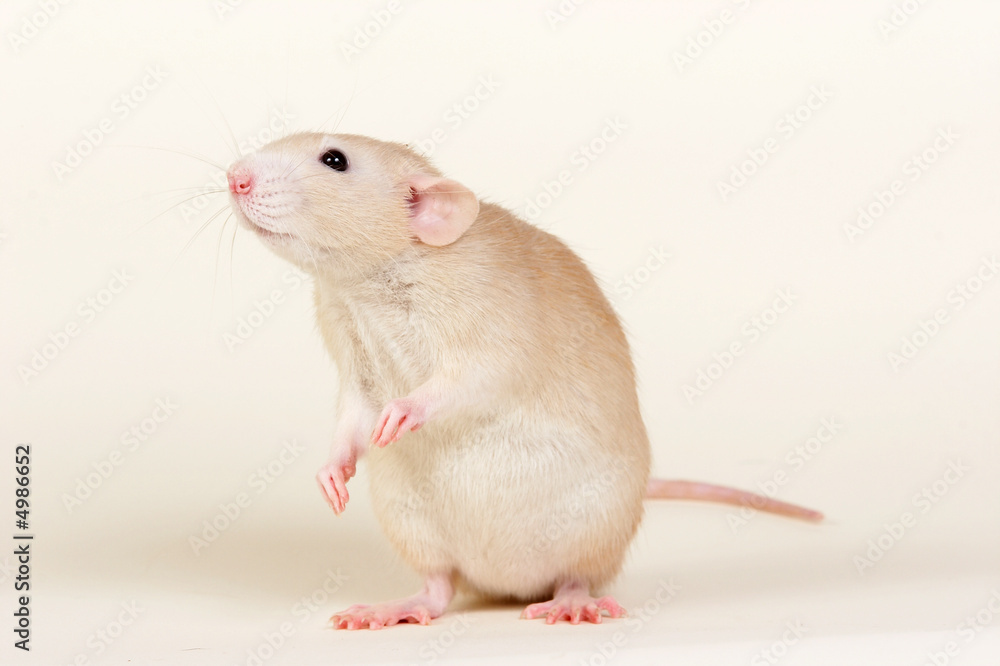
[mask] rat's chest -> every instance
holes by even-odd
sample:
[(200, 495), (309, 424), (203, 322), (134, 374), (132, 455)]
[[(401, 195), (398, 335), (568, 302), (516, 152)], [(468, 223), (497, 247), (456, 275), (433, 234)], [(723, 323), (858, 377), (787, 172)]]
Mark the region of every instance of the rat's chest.
[(327, 304), (319, 313), (320, 323), (340, 372), (349, 375), (371, 404), (378, 405), (405, 394), (427, 379), (433, 367), (431, 359), (435, 357), (433, 339), (423, 321), (405, 299), (391, 300), (372, 298), (366, 294), (360, 297), (346, 298)]

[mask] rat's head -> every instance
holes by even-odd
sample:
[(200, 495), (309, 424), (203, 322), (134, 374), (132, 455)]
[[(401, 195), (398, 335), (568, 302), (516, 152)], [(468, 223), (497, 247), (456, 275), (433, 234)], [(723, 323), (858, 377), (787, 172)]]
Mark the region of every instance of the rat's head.
[(414, 243), (443, 247), (459, 239), (477, 217), (480, 204), (474, 194), (459, 183), (443, 178), (429, 162), (404, 146), (355, 135), (303, 133), (282, 138), (235, 162), (227, 171), (233, 210), (241, 224), (255, 232), (272, 251), (310, 271), (363, 272), (392, 260)]

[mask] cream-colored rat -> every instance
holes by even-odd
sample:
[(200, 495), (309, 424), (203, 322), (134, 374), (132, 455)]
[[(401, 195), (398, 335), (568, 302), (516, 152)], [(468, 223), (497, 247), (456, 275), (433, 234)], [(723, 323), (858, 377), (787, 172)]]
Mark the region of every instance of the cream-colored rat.
[(304, 133), (283, 138), (234, 163), (227, 172), (235, 216), (273, 251), (315, 276), (318, 323), (341, 378), (331, 458), (316, 477), (333, 511), (344, 511), (357, 460), (367, 453), (374, 510), (390, 542), (427, 579), (422, 591), (406, 599), (348, 609), (331, 617), (335, 628), (379, 628), (405, 621), (427, 623), (444, 612), (458, 583), (489, 597), (534, 601), (522, 617), (600, 622), (603, 611), (616, 618), (625, 612), (611, 597), (590, 596), (616, 576), (642, 516), (645, 496), (710, 499), (816, 520), (820, 514), (744, 492), (702, 484), (649, 480), (650, 448), (639, 407), (629, 347), (617, 317), (586, 266), (561, 241), (494, 204), (482, 202), (465, 186), (446, 178), (425, 159), (404, 146), (355, 135)]

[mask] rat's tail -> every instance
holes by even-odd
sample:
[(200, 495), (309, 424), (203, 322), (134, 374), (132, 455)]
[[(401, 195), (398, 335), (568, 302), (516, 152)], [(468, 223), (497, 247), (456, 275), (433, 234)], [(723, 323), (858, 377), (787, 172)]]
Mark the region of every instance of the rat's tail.
[(653, 499), (678, 499), (711, 501), (746, 507), (757, 510), (815, 522), (823, 521), (823, 514), (819, 512), (780, 501), (761, 495), (733, 488), (683, 480), (667, 480), (652, 478), (647, 485), (647, 497)]

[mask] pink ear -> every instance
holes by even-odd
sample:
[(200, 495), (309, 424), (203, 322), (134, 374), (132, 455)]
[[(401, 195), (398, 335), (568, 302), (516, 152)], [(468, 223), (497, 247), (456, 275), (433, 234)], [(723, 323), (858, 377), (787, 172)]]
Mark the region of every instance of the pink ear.
[(408, 182), (411, 193), (410, 202), (410, 228), (421, 242), (435, 246), (444, 246), (452, 243), (460, 238), (476, 219), (479, 211), (479, 203), (477, 197), (467, 188), (453, 180), (427, 176), (414, 176)]

